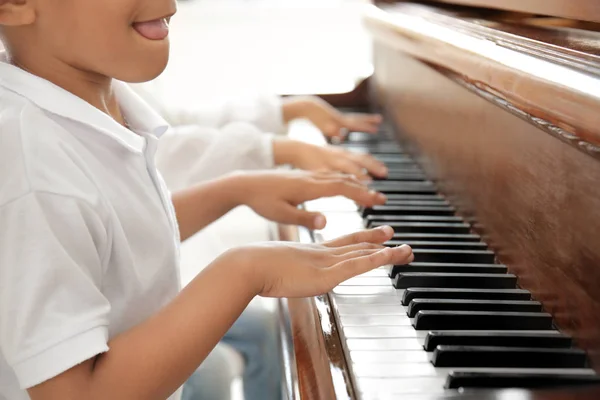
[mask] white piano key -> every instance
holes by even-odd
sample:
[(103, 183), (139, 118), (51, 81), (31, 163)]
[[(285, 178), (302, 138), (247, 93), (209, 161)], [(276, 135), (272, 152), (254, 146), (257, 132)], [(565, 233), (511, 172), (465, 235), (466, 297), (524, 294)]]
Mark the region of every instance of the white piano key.
[(345, 316), (339, 319), (343, 327), (350, 327), (371, 326), (375, 325), (380, 326), (412, 326), (412, 320), (405, 315), (404, 316), (388, 315), (376, 315), (372, 316), (365, 315), (361, 316)]
[[(361, 231), (365, 229), (365, 227), (362, 219), (358, 212), (353, 211), (351, 212), (324, 212), (325, 216), (327, 220), (327, 224), (325, 228), (321, 230), (314, 231), (316, 241), (320, 242), (332, 240), (342, 236)], [(316, 211), (323, 211), (321, 210), (313, 210)]]
[(345, 281), (340, 284), (340, 286), (381, 286), (393, 288), (391, 279), (387, 276), (383, 277), (363, 276), (355, 277)]
[(431, 361), (432, 353), (427, 353), (422, 348), (419, 350), (414, 350), (410, 351), (402, 350), (395, 350), (375, 351), (371, 350), (365, 351), (361, 350), (357, 351), (350, 351), (350, 358), (353, 363), (358, 364), (391, 364), (414, 363), (426, 363)]
[(352, 363), (352, 369), (355, 375), (360, 378), (365, 377), (372, 378), (417, 377), (446, 377), (448, 370), (440, 368), (436, 369), (430, 362), (419, 362), (417, 363), (391, 363), (387, 364), (367, 363)]
[[(362, 400), (371, 399), (398, 399), (396, 395), (404, 393), (429, 393), (433, 394), (444, 393), (445, 378), (430, 377), (426, 378), (361, 378), (356, 380), (357, 389), (361, 394)], [(394, 397), (384, 397), (389, 395)]]
[(401, 299), (394, 295), (346, 295), (332, 294), (331, 298), (335, 304), (339, 307), (343, 305), (346, 306), (370, 306), (368, 305), (381, 306), (385, 305), (396, 306), (401, 305)]
[(330, 212), (333, 214), (338, 214), (342, 212), (354, 212), (358, 211), (358, 206), (354, 201), (342, 196), (333, 196), (335, 197), (321, 198), (309, 201), (303, 204), (308, 211), (316, 211), (326, 213)]
[(348, 339), (361, 338), (410, 338), (425, 337), (428, 331), (417, 331), (411, 326), (392, 326), (352, 327), (350, 326), (343, 329), (344, 336)]
[(407, 316), (406, 307), (401, 305), (400, 300), (396, 304), (390, 305), (385, 304), (383, 305), (379, 304), (375, 305), (367, 304), (368, 305), (360, 304), (337, 304), (338, 315), (343, 316), (374, 316), (378, 315), (383, 316), (387, 315), (394, 316), (392, 315), (401, 316)]
[(366, 363), (352, 363), (352, 370), (357, 377), (380, 378), (430, 377), (436, 377), (445, 378), (452, 371), (458, 372), (475, 371), (489, 373), (506, 373), (529, 374), (576, 374), (595, 375), (595, 371), (591, 369), (557, 369), (545, 368), (541, 369), (529, 368), (436, 368), (430, 363), (392, 363), (388, 364)]
[(388, 270), (389, 266), (383, 266), (378, 268), (377, 268), (366, 273), (359, 275), (361, 277), (385, 277), (390, 280), (390, 284), (392, 280), (389, 276)]
[(347, 295), (390, 295), (402, 298), (402, 292), (397, 290), (391, 285), (387, 286), (359, 286), (348, 285), (344, 286), (338, 286), (332, 290), (334, 294)]
[(424, 344), (424, 337), (422, 338), (394, 338), (362, 339), (347, 339), (344, 346), (350, 351), (394, 351), (398, 350), (413, 351), (420, 351), (425, 353), (423, 346)]

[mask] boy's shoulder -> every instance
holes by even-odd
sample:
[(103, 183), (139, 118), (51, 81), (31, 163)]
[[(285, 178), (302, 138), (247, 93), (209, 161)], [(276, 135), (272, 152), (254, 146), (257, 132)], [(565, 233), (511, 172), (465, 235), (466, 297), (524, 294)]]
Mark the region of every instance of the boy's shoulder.
[[(84, 174), (74, 165), (72, 154), (69, 154), (69, 144), (65, 141), (74, 140), (73, 135), (57, 122), (50, 114), (19, 94), (0, 88), (0, 206), (11, 202), (31, 192), (42, 192), (81, 198), (82, 190), (93, 189), (93, 185), (86, 184)], [(79, 182), (72, 181), (75, 176)]]

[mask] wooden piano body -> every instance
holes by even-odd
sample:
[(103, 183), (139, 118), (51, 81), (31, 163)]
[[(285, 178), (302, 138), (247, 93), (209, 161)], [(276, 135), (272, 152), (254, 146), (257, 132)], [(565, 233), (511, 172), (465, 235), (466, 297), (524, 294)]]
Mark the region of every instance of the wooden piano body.
[[(575, 338), (578, 346), (586, 350), (594, 368), (600, 370), (600, 31), (576, 29), (580, 22), (567, 20), (568, 29), (530, 17), (503, 19), (504, 13), (403, 3), (381, 8), (370, 6), (365, 13), (365, 23), (374, 40), (374, 75), (349, 96), (323, 96), (339, 106), (357, 106), (382, 111), (393, 126), (396, 139), (411, 151), (444, 195), (496, 253), (498, 260), (518, 276), (519, 287), (529, 289), (553, 316), (558, 328)], [(312, 299), (290, 299), (288, 305), (294, 349), (289, 355), (292, 368), (288, 372), (289, 398), (306, 400), (359, 399), (330, 297), (326, 295)], [(600, 388), (542, 391), (488, 391), (460, 394), (459, 399), (599, 399)], [(494, 2), (497, 4), (536, 4), (551, 10), (549, 14), (600, 22), (600, 1), (540, 1)], [(315, 235), (303, 230), (285, 229), (281, 235), (292, 240), (314, 241)], [(486, 5), (486, 0), (466, 0), (453, 3)], [(342, 223), (343, 218), (329, 220), (329, 224)], [(563, 16), (559, 5), (570, 11)], [(516, 11), (534, 11), (515, 6)]]

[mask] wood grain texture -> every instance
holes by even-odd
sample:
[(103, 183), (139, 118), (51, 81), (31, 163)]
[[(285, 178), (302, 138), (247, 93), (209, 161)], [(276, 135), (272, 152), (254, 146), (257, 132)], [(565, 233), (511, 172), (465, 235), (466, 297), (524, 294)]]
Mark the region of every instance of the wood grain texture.
[[(477, 7), (488, 8), (526, 13), (544, 15), (558, 17), (578, 20), (600, 22), (600, 2), (593, 0), (488, 0), (425, 0), (433, 3), (448, 4)], [(375, 4), (381, 4), (399, 2), (392, 0), (377, 0)]]

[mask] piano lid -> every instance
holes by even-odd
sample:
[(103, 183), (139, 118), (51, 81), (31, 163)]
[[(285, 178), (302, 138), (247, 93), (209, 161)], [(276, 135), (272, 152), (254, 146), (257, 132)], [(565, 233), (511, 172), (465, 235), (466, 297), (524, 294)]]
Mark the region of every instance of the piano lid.
[(600, 95), (600, 32), (562, 27), (537, 26), (529, 22), (506, 21), (501, 19), (483, 18), (481, 13), (471, 9), (443, 9), (408, 3), (400, 3), (382, 8), (368, 6), (365, 13), (365, 23), (375, 40), (406, 53), (435, 69), (441, 67), (446, 75), (454, 75), (457, 81), (484, 97), (488, 97), (502, 107), (564, 141), (597, 158), (600, 154)]
[(571, 19), (586, 21), (600, 22), (600, 3), (596, 0), (494, 0), (428, 0), (432, 2), (452, 4), (505, 10), (532, 14), (552, 16)]

